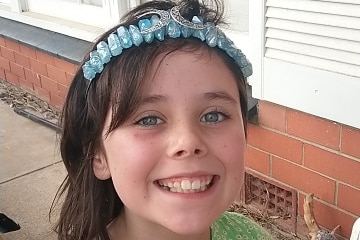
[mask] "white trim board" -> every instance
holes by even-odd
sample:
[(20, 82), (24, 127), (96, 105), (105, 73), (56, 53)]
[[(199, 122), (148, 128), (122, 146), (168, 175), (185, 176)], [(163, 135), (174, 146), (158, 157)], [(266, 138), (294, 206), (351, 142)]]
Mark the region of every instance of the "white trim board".
[[(358, 128), (360, 128), (360, 79), (355, 77), (335, 73), (327, 71), (299, 65), (268, 58), (264, 58), (264, 73), (263, 100), (268, 101), (331, 120)], [(255, 99), (261, 97), (254, 95)]]

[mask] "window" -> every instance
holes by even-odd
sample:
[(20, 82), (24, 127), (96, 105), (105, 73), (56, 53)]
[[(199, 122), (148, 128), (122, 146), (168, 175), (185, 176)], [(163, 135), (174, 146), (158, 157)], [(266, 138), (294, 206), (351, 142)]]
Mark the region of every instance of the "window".
[(253, 95), (257, 98), (262, 99), (355, 127), (360, 128), (360, 112), (357, 105), (360, 101), (360, 2), (355, 0), (260, 0), (250, 2), (250, 32), (253, 45), (253, 63), (255, 71), (251, 79), (253, 87)]
[(122, 15), (132, 7), (136, 5), (139, 0), (121, 0), (117, 1), (109, 0), (0, 0), (0, 16), (50, 30), (79, 38), (90, 41), (94, 40), (100, 33), (117, 23)]
[(226, 0), (225, 2), (224, 0), (225, 6), (225, 15), (226, 19), (230, 24), (229, 28), (232, 30), (239, 32), (248, 32), (249, 26), (249, 1), (248, 1), (247, 1)]
[(103, 6), (102, 1), (98, 1), (94, 0), (93, 1), (67, 0), (27, 0), (27, 11), (55, 17), (94, 26), (104, 28), (113, 23), (111, 13), (108, 8), (108, 6)]
[(0, 4), (3, 4), (6, 5), (4, 4), (9, 5), (10, 4), (10, 0), (0, 0)]

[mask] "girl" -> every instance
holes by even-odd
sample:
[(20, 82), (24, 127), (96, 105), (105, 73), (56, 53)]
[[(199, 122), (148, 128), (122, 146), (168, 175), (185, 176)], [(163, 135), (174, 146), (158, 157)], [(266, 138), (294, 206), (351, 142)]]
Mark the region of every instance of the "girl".
[(59, 239), (115, 239), (198, 240), (221, 239), (270, 239), (269, 235), (257, 225), (239, 214), (224, 213), (236, 197), (243, 183), (246, 122), (247, 117), (246, 86), (245, 78), (252, 73), (251, 65), (243, 55), (216, 25), (221, 22), (222, 7), (216, 0), (211, 6), (191, 0), (178, 3), (167, 1), (152, 1), (138, 7), (127, 14), (123, 23), (102, 35), (77, 72), (68, 93), (64, 107), (62, 121), (61, 152), (68, 174), (59, 193), (64, 197), (57, 229)]

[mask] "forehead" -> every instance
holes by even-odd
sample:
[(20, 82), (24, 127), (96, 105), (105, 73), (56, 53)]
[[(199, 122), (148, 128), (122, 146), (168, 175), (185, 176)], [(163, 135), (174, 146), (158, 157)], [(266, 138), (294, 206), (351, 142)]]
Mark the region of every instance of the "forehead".
[(154, 63), (150, 66), (149, 73), (145, 79), (144, 95), (153, 94), (177, 94), (184, 95), (188, 93), (195, 92), (202, 93), (200, 92), (222, 91), (226, 91), (230, 93), (238, 99), (239, 97), (238, 88), (234, 74), (231, 71), (220, 56), (211, 50), (203, 49), (198, 49), (196, 50), (177, 50), (173, 52), (165, 54), (161, 54), (155, 58)]

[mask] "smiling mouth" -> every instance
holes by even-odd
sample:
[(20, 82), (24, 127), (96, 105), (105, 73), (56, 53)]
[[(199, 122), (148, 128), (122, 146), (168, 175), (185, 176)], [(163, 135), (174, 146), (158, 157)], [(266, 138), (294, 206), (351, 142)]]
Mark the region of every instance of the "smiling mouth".
[(175, 193), (194, 193), (203, 192), (210, 188), (214, 183), (214, 180), (215, 176), (204, 176), (202, 177), (196, 178), (174, 179), (164, 179), (155, 181), (155, 182), (158, 186), (164, 190)]

